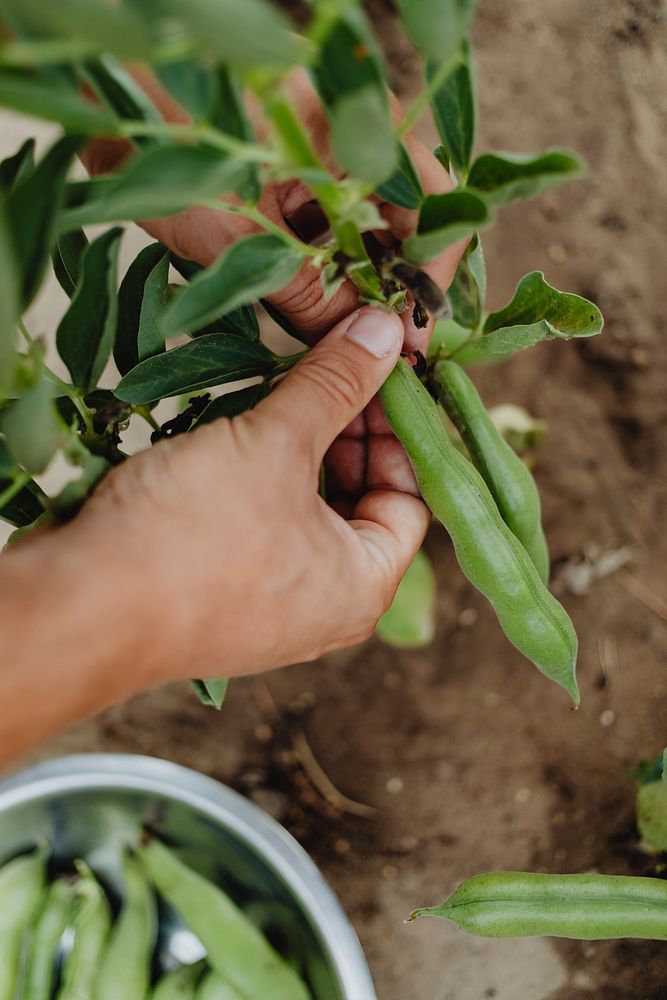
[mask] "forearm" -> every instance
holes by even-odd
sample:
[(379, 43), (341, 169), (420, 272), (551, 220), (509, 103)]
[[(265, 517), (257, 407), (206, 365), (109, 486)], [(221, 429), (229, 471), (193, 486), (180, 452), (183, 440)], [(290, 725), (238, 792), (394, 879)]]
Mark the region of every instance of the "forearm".
[(145, 600), (146, 588), (140, 553), (119, 571), (113, 554), (114, 538), (90, 545), (81, 526), (76, 521), (67, 526), (49, 530), (0, 556), (0, 704), (3, 710), (0, 728), (0, 764), (35, 745), (74, 720), (93, 713), (159, 681), (158, 643), (150, 643), (160, 626), (154, 602)]

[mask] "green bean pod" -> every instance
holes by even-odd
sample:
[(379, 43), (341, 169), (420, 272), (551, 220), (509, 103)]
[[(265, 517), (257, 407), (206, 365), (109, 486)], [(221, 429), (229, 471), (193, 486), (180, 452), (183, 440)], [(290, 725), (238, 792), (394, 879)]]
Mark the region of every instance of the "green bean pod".
[(275, 951), (256, 927), (226, 893), (180, 861), (173, 852), (157, 840), (151, 840), (139, 849), (139, 854), (151, 879), (159, 892), (175, 909), (192, 932), (200, 939), (208, 954), (208, 962), (216, 972), (238, 990), (244, 998), (269, 997), (273, 1000), (309, 1000), (310, 994), (302, 980), (287, 962)]
[(0, 868), (0, 1000), (13, 1000), (17, 986), (24, 934), (35, 919), (43, 902), (45, 894), (46, 860), (47, 851), (39, 847), (34, 853), (17, 857)]
[(75, 885), (72, 923), (74, 938), (72, 949), (66, 957), (63, 967), (61, 986), (57, 995), (57, 1000), (97, 1000), (95, 992), (95, 982), (99, 969), (99, 964), (107, 944), (111, 923), (110, 907), (104, 891), (89, 868), (81, 861), (76, 864), (80, 875)]
[(123, 859), (123, 882), (124, 894), (120, 912), (111, 930), (96, 982), (95, 1000), (144, 1000), (150, 985), (152, 956), (157, 936), (157, 909), (155, 895), (146, 878), (143, 867), (136, 858), (126, 854)]
[[(199, 988), (196, 995), (196, 1000), (246, 1000), (246, 995), (241, 995), (236, 989), (223, 979), (215, 972), (211, 972), (205, 978)], [(260, 1000), (261, 995), (257, 993), (247, 995), (247, 1000)]]
[(181, 966), (164, 974), (156, 986), (152, 994), (152, 1000), (195, 1000), (197, 989), (197, 985), (201, 978), (204, 968), (204, 962), (198, 962), (193, 964)]
[(45, 905), (37, 923), (30, 944), (23, 994), (23, 1000), (50, 1000), (54, 986), (58, 946), (69, 920), (73, 898), (72, 883), (63, 879), (57, 879), (49, 887)]
[(415, 910), (410, 919), (422, 915), (444, 917), (468, 933), (483, 937), (514, 937), (544, 935), (587, 940), (597, 940), (632, 937), (659, 940), (667, 940), (667, 881), (656, 878), (608, 875), (574, 874), (559, 875), (516, 872), (493, 872), (472, 877), (465, 882), (440, 906)]
[(379, 392), (390, 425), (408, 453), (423, 499), (450, 534), (459, 564), (466, 577), (490, 602), (508, 639), (542, 672), (567, 690), (576, 705), (580, 701), (575, 675), (577, 648), (577, 637), (568, 615), (556, 599), (546, 588), (526, 551), (504, 522), (493, 498), (480, 474), (451, 444), (437, 405), (405, 360), (401, 359)]
[(549, 576), (549, 553), (541, 522), (541, 507), (539, 494), (534, 480), (528, 468), (501, 435), (491, 419), (473, 383), (461, 366), (452, 361), (439, 361), (434, 367), (433, 376), (436, 393), (446, 412), (461, 435), (473, 463), (484, 479), (506, 524), (523, 545), (546, 584)]

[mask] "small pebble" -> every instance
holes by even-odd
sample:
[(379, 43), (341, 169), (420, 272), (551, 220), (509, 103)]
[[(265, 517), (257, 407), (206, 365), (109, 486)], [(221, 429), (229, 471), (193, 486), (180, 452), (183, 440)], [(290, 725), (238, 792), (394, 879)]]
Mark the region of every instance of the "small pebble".
[(600, 723), (604, 728), (608, 728), (614, 724), (616, 717), (615, 711), (609, 709), (602, 712), (600, 716)]
[(476, 609), (471, 607), (463, 609), (460, 611), (457, 617), (457, 623), (460, 628), (468, 628), (474, 626), (478, 618), (478, 613)]
[(344, 838), (338, 838), (334, 845), (334, 849), (337, 854), (342, 856), (348, 853), (351, 847), (351, 843), (348, 839)]
[(255, 727), (254, 732), (255, 738), (260, 742), (266, 744), (270, 743), (273, 737), (273, 730), (271, 726), (265, 723), (260, 723)]
[(525, 803), (530, 799), (531, 795), (531, 790), (526, 787), (522, 787), (517, 790), (515, 794), (515, 801), (518, 803)]
[(287, 813), (289, 802), (288, 796), (282, 792), (275, 789), (265, 788), (258, 787), (252, 790), (249, 795), (250, 799), (258, 806), (275, 819), (279, 821), (283, 819)]
[(568, 256), (566, 248), (560, 243), (554, 243), (549, 246), (547, 252), (551, 260), (556, 263), (564, 263), (567, 259)]
[(404, 784), (402, 779), (398, 777), (391, 777), (386, 783), (386, 790), (391, 794), (398, 794), (403, 790)]

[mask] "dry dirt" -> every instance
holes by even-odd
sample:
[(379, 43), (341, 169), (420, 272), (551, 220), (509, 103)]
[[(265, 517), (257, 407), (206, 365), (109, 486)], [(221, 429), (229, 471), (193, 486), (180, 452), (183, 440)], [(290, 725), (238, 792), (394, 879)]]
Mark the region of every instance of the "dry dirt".
[[(481, 0), (476, 26), (481, 112), (479, 148), (533, 149), (562, 144), (581, 150), (590, 164), (588, 179), (504, 212), (486, 242), (493, 307), (506, 300), (521, 274), (540, 266), (554, 285), (594, 297), (607, 316), (605, 335), (583, 345), (546, 345), (478, 376), (487, 402), (518, 401), (549, 423), (549, 436), (535, 460), (557, 583), (581, 637), (579, 713), (506, 644), (487, 606), (460, 577), (444, 532), (434, 528), (428, 542), (441, 582), (437, 641), (425, 651), (398, 653), (376, 642), (265, 678), (234, 683), (221, 716), (199, 707), (185, 686), (150, 693), (75, 727), (40, 750), (38, 757), (92, 749), (149, 753), (193, 766), (251, 795), (281, 818), (316, 859), (342, 900), (363, 942), (382, 1000), (658, 1000), (667, 996), (667, 950), (658, 943), (570, 943), (543, 939), (490, 942), (469, 938), (437, 920), (403, 925), (411, 907), (438, 902), (464, 877), (493, 868), (651, 873), (657, 862), (639, 851), (633, 821), (633, 787), (623, 771), (663, 747), (667, 730), (666, 516), (667, 511), (666, 356), (662, 351), (667, 221), (667, 13), (660, 0)], [(291, 734), (302, 731), (331, 781), (345, 794), (381, 810), (377, 821), (342, 814), (315, 795), (289, 753)], [(558, 569), (594, 544), (604, 551), (630, 545), (633, 559), (626, 571), (600, 580), (582, 597), (564, 593)], [(386, 4), (374, 3), (375, 21), (384, 24), (398, 89), (405, 95), (415, 86), (412, 57), (392, 29)], [(269, 688), (281, 721), (266, 707)]]

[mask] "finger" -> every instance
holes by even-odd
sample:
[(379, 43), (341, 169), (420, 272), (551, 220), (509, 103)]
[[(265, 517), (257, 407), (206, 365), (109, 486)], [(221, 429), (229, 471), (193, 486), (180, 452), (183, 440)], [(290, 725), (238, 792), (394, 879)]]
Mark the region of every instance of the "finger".
[(353, 518), (349, 523), (366, 549), (367, 555), (378, 568), (384, 581), (386, 599), (385, 608), (389, 605), (399, 583), (422, 543), (428, 529), (431, 518), (430, 512), (422, 500), (410, 495), (394, 491), (374, 491), (366, 494), (356, 505)]
[(366, 485), (369, 490), (382, 490), (391, 489), (416, 496), (420, 496), (412, 467), (402, 445), (392, 433), (385, 435), (370, 435), (367, 442), (366, 465)]
[(318, 468), (326, 451), (335, 439), (363, 409), (385, 380), (396, 363), (402, 345), (403, 329), (400, 319), (396, 315), (377, 308), (365, 307), (355, 312), (340, 323), (312, 350), (301, 360), (283, 382), (256, 410), (272, 425), (286, 428), (294, 445), (310, 452), (311, 468)]

